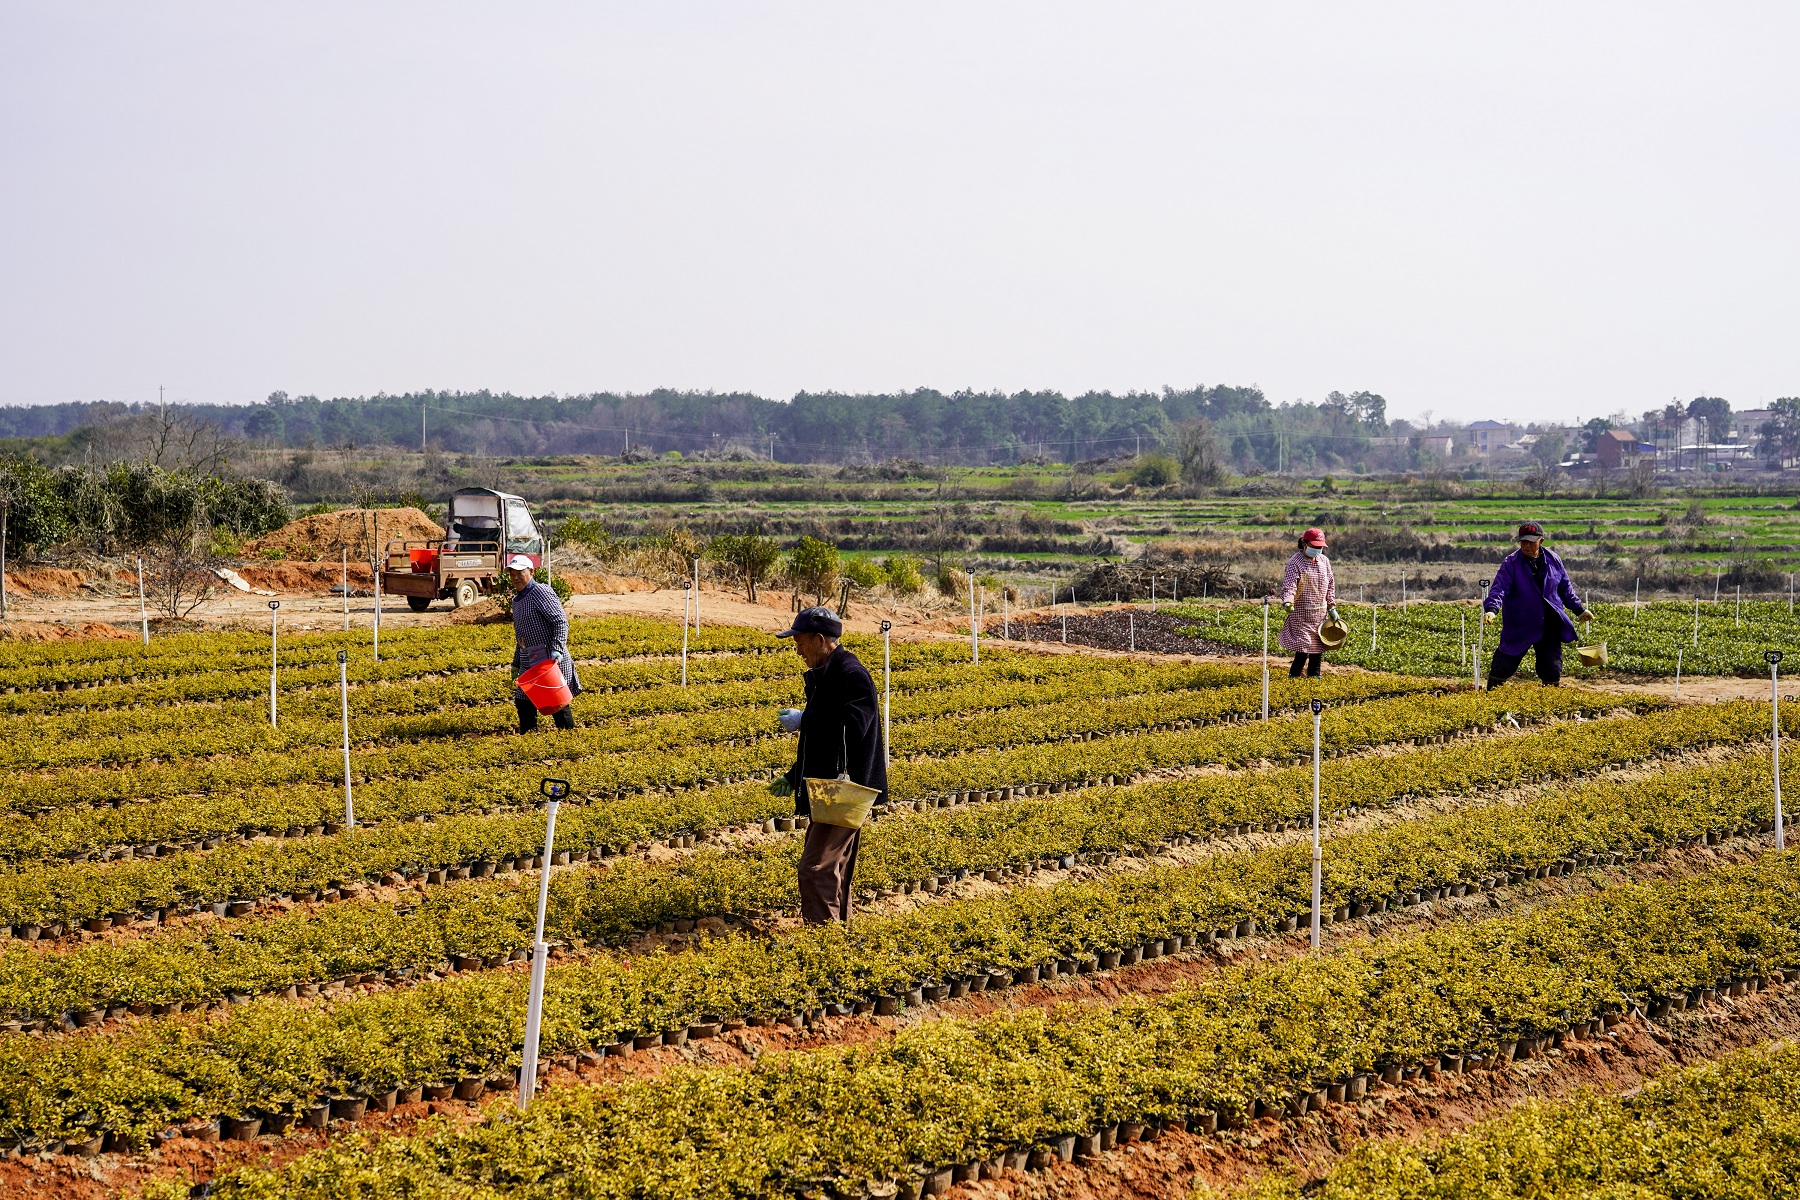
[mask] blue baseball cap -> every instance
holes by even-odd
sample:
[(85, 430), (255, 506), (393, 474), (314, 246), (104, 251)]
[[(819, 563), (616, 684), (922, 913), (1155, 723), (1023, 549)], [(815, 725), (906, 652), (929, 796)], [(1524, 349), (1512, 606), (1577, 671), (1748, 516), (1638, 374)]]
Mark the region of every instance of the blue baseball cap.
[(835, 638), (841, 637), (843, 627), (840, 618), (831, 608), (823, 606), (814, 606), (803, 609), (795, 615), (790, 629), (775, 634), (778, 638), (788, 638), (800, 633), (813, 633)]

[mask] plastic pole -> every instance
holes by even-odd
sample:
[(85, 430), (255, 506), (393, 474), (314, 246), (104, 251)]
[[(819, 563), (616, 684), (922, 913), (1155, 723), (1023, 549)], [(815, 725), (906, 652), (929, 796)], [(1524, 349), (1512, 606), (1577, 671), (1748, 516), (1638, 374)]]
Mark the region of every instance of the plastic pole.
[(1317, 950), (1320, 945), (1322, 873), (1320, 784), (1321, 734), (1321, 721), (1322, 703), (1316, 699), (1312, 702), (1314, 743), (1313, 764), (1312, 847), (1311, 853), (1312, 875), (1312, 906), (1310, 936), (1311, 949)]
[(689, 610), (692, 600), (691, 589), (684, 585), (683, 638), (681, 660), (682, 686), (686, 687), (688, 683), (688, 676), (687, 663), (689, 640)]
[(1466, 636), (1466, 613), (1459, 613), (1460, 630), (1459, 665), (1466, 665), (1468, 660), (1468, 650)]
[(1009, 597), (1004, 586), (1002, 590), (1003, 610), (1003, 640), (1010, 640), (1010, 620)]
[(1741, 626), (1741, 584), (1736, 585), (1734, 622), (1736, 626)]
[(141, 555), (136, 559), (137, 571), (137, 580), (140, 603), (140, 618), (143, 644), (149, 646), (149, 636), (143, 577), (142, 560)]
[(343, 613), (343, 628), (346, 633), (350, 628), (350, 617), (349, 594), (347, 567), (347, 543), (341, 547), (341, 554)]
[(891, 734), (891, 652), (890, 633), (892, 626), (891, 621), (883, 620), (881, 624), (884, 653), (883, 744), (884, 769), (889, 761), (889, 750)]
[(1375, 653), (1378, 643), (1377, 638), (1378, 616), (1378, 603), (1371, 606), (1371, 652)]
[(340, 666), (340, 691), (344, 772), (345, 827), (353, 829), (355, 825), (352, 790), (350, 736), (348, 718), (347, 687), (347, 652), (341, 648), (336, 655)]
[(1634, 582), (1634, 618), (1638, 615), (1640, 603), (1641, 583), (1641, 576)]
[(1128, 611), (1128, 648), (1130, 652), (1135, 652), (1135, 615), (1134, 611)]
[(269, 700), (271, 728), (277, 727), (277, 673), (278, 661), (277, 657), (278, 625), (277, 612), (280, 601), (272, 600), (267, 603), (271, 613), (271, 670)]
[(1694, 603), (1694, 615), (1692, 641), (1693, 647), (1697, 648), (1698, 642), (1699, 612), (1700, 597), (1696, 595)]
[(1266, 598), (1263, 604), (1262, 674), (1262, 700), (1261, 719), (1266, 722), (1269, 717), (1269, 698), (1270, 682), (1268, 648), (1269, 603)]
[(695, 557), (693, 565), (693, 589), (694, 593), (693, 612), (693, 629), (697, 635), (698, 629), (699, 572), (699, 558)]
[(1150, 599), (1150, 610), (1154, 613), (1156, 610), (1156, 577), (1153, 575), (1151, 582)]
[(567, 794), (567, 782), (559, 780), (545, 780), (542, 787), (549, 797), (547, 824), (533, 951), (533, 967), (519, 1085), (518, 1103), (521, 1110), (526, 1109), (534, 1096), (548, 951), (549, 947), (543, 939), (551, 858), (553, 853), (554, 833), (560, 798)]
[(1720, 596), (1720, 587), (1722, 580), (1722, 567), (1715, 567), (1715, 590), (1714, 603), (1718, 603)]
[(1777, 850), (1785, 849), (1785, 832), (1781, 790), (1779, 702), (1778, 683), (1778, 666), (1781, 656), (1779, 652), (1769, 652), (1768, 657), (1771, 669), (1772, 707), (1772, 738), (1773, 784), (1775, 831), (1775, 846)]
[(976, 619), (975, 581), (972, 573), (969, 578), (969, 609), (970, 631), (972, 654), (972, 663), (979, 664), (979, 649)]
[(373, 630), (372, 635), (373, 661), (379, 663), (379, 636), (381, 620), (381, 577), (382, 557), (380, 553), (378, 539), (378, 516), (372, 512), (372, 549), (375, 555), (372, 562), (373, 572)]
[(1679, 698), (1679, 690), (1682, 658), (1685, 648), (1678, 648), (1677, 661), (1672, 698)]

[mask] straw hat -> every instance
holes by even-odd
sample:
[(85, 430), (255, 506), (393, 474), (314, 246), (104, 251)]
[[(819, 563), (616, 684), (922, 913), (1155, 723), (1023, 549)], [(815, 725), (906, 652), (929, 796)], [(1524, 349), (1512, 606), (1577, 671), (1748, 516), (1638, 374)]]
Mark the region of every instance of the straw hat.
[(1346, 623), (1341, 620), (1327, 620), (1319, 629), (1318, 636), (1321, 643), (1328, 649), (1334, 650), (1341, 647), (1346, 642), (1349, 635), (1349, 629)]
[(1602, 642), (1596, 645), (1578, 648), (1577, 656), (1582, 665), (1589, 667), (1604, 667), (1607, 662), (1607, 654), (1606, 643)]

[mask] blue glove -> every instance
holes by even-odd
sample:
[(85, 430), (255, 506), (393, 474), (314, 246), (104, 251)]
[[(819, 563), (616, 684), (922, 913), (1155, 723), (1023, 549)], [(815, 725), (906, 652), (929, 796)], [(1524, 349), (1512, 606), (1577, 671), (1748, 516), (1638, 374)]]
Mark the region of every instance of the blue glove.
[(790, 708), (779, 710), (778, 717), (782, 731), (790, 733), (796, 732), (800, 727), (802, 716), (802, 710)]

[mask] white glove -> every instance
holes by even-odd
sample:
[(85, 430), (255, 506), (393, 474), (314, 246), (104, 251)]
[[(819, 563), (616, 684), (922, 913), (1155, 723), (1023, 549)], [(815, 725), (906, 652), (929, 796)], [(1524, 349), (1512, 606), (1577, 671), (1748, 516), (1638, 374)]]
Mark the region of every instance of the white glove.
[(778, 713), (778, 720), (783, 731), (789, 733), (796, 732), (800, 727), (803, 711), (798, 709), (790, 708), (783, 708)]
[(1594, 618), (1591, 610), (1585, 610), (1576, 619), (1590, 626)]
[(1491, 625), (1496, 618), (1496, 613), (1490, 610), (1483, 611), (1483, 624)]

